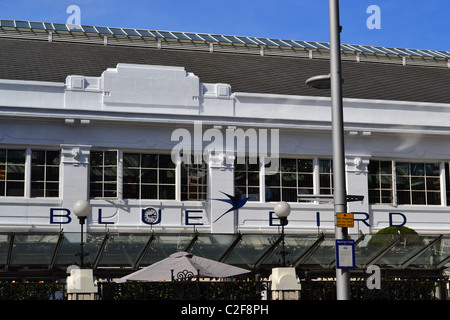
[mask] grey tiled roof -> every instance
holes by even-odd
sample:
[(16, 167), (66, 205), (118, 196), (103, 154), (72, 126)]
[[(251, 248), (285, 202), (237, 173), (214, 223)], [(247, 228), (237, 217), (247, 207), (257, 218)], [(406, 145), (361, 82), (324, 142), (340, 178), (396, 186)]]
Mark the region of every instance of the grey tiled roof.
[[(317, 90), (307, 86), (304, 81), (311, 76), (329, 73), (329, 60), (279, 56), (264, 56), (244, 54), (146, 48), (89, 44), (10, 39), (2, 38), (0, 42), (0, 79), (32, 80), (64, 82), (67, 75), (100, 76), (103, 71), (120, 63), (129, 63), (174, 66), (181, 66), (198, 76), (203, 83), (227, 83), (231, 85), (233, 92), (241, 92), (317, 96), (330, 96), (329, 90)], [(416, 66), (363, 62), (342, 61), (342, 69), (344, 81), (343, 94), (344, 98), (355, 98), (450, 103), (450, 69)]]

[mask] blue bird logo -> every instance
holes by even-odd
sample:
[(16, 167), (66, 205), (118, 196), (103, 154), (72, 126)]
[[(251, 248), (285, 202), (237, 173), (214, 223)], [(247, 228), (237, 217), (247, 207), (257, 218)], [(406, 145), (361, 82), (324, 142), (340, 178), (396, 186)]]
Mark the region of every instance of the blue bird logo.
[(219, 220), (219, 219), (229, 212), (237, 210), (245, 205), (249, 198), (242, 198), (239, 196), (234, 196), (221, 192), (222, 193), (228, 197), (230, 199), (216, 199), (214, 200), (222, 201), (228, 203), (232, 205), (233, 206), (214, 221), (215, 222)]

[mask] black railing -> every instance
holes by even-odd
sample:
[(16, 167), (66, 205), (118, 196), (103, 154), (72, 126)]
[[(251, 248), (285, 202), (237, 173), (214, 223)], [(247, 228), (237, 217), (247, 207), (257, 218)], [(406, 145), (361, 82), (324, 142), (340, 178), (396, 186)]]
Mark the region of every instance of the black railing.
[[(445, 288), (447, 281), (436, 279), (393, 279), (381, 280), (381, 284), (380, 289), (371, 289), (367, 288), (366, 279), (350, 281), (350, 292), (351, 300), (429, 300), (448, 299)], [(302, 281), (301, 300), (336, 300), (336, 281)]]
[[(216, 282), (177, 281), (173, 282), (148, 282), (128, 283), (98, 282), (98, 300), (237, 300), (253, 300), (270, 299), (271, 294), (268, 282), (242, 281)], [(449, 299), (448, 292), (448, 279), (381, 279), (381, 289), (368, 289), (365, 278), (350, 282), (350, 288), (351, 300), (428, 300)], [(22, 283), (0, 282), (0, 300), (66, 300), (67, 296), (64, 283), (40, 283), (36, 282)], [(336, 300), (336, 285), (335, 281), (301, 281), (301, 300)]]
[(50, 283), (32, 282), (24, 283), (6, 282), (2, 282), (0, 285), (0, 300), (65, 300), (67, 297), (65, 291), (65, 285), (60, 283)]
[(99, 283), (99, 298), (103, 300), (260, 300), (262, 292), (265, 288), (264, 282), (242, 281), (218, 282), (177, 281), (173, 282), (150, 282), (128, 283)]

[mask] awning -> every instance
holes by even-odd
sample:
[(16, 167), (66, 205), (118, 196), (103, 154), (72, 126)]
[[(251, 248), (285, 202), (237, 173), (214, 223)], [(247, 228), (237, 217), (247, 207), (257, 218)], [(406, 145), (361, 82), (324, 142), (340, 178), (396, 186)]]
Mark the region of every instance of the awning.
[[(150, 265), (167, 257), (176, 252), (184, 251), (206, 258), (259, 272), (281, 265), (281, 246), (282, 238), (280, 234), (253, 233), (243, 234), (162, 233), (108, 233), (86, 233), (84, 251), (90, 254), (83, 260), (96, 270), (108, 270), (112, 274), (134, 270)], [(356, 268), (365, 269), (370, 265), (375, 264), (382, 268), (397, 270), (441, 270), (450, 260), (450, 235), (394, 235), (376, 234), (352, 236), (355, 241), (355, 252)], [(58, 271), (65, 272), (68, 266), (79, 263), (79, 259), (75, 254), (80, 251), (80, 233), (42, 233), (36, 232), (18, 233), (0, 233), (0, 277), (7, 277), (9, 273), (26, 277), (34, 272), (43, 271), (49, 273)], [(330, 270), (335, 268), (335, 240), (333, 234), (286, 234), (285, 240), (286, 262), (300, 269)]]

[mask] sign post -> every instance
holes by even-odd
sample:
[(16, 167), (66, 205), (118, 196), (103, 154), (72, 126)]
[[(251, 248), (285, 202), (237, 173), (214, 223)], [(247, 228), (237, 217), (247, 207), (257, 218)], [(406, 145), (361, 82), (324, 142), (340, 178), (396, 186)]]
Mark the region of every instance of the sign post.
[(351, 269), (355, 268), (355, 244), (354, 240), (348, 239), (336, 239), (336, 269)]
[(336, 225), (337, 227), (346, 228), (353, 228), (354, 226), (354, 214), (352, 213), (342, 213), (338, 212), (337, 214), (336, 212)]

